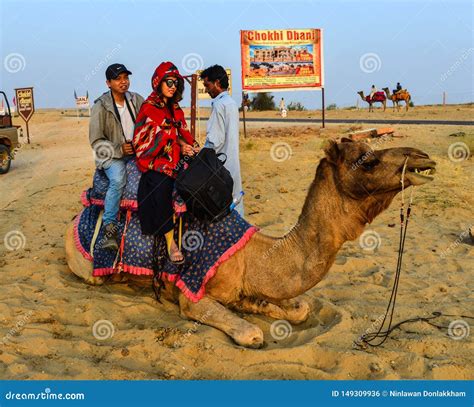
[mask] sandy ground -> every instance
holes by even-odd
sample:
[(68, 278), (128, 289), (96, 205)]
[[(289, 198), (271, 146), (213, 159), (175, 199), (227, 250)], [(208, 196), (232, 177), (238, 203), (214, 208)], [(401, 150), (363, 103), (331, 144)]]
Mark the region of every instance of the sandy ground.
[[(165, 301), (162, 306), (154, 300), (151, 289), (139, 289), (122, 284), (95, 287), (85, 285), (70, 272), (66, 264), (63, 237), (65, 227), (81, 208), (79, 197), (82, 190), (90, 186), (94, 169), (91, 151), (87, 141), (87, 120), (65, 117), (56, 112), (35, 115), (30, 125), (32, 144), (21, 146), (9, 174), (1, 176), (0, 213), (0, 266), (2, 281), (0, 298), (0, 379), (395, 379), (474, 379), (472, 335), (456, 340), (449, 336), (447, 328), (439, 329), (421, 322), (404, 325), (380, 349), (354, 350), (351, 344), (383, 315), (389, 297), (395, 268), (398, 233), (398, 219), (400, 197), (366, 229), (380, 235), (380, 246), (374, 250), (363, 249), (358, 241), (345, 243), (327, 277), (305, 295), (314, 307), (309, 320), (280, 339), (270, 335), (271, 319), (255, 316), (245, 317), (264, 329), (266, 346), (259, 350), (249, 350), (237, 346), (223, 333), (213, 328), (180, 319), (176, 305)], [(452, 321), (462, 319), (472, 326), (474, 320), (459, 315), (473, 316), (473, 246), (466, 233), (472, 223), (473, 157), (458, 162), (448, 159), (448, 147), (462, 141), (473, 151), (474, 128), (442, 126), (395, 126), (397, 138), (381, 143), (377, 147), (410, 146), (425, 150), (439, 163), (435, 181), (415, 190), (413, 215), (408, 233), (395, 320), (429, 315), (436, 310), (457, 316), (442, 318), (435, 323), (447, 327)], [(273, 236), (287, 232), (296, 221), (317, 164), (322, 156), (321, 146), (327, 138), (336, 137), (348, 131), (349, 126), (330, 126), (323, 131), (307, 126), (281, 128), (252, 126), (249, 137), (240, 144), (247, 219)], [(453, 106), (448, 113), (441, 108), (414, 109), (409, 117), (471, 120), (472, 109)], [(93, 325), (101, 319), (113, 324), (113, 336), (101, 341), (93, 335)], [(281, 162), (272, 161), (270, 150), (276, 142), (287, 143), (288, 159)], [(459, 137), (448, 136), (461, 131), (466, 135)]]

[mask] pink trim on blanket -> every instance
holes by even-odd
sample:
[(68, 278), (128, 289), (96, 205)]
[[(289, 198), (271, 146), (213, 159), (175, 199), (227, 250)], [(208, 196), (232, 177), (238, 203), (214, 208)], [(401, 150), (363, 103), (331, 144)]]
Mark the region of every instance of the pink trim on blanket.
[[(200, 290), (196, 293), (194, 293), (187, 288), (179, 275), (163, 273), (169, 282), (174, 282), (176, 286), (180, 289), (187, 298), (194, 302), (198, 302), (205, 294), (205, 287), (207, 283), (216, 273), (219, 266), (226, 261), (247, 244), (250, 239), (259, 229), (252, 225), (237, 242), (225, 252), (221, 256), (207, 272), (202, 283)], [(83, 247), (80, 241), (78, 230), (78, 225), (83, 211), (76, 217), (74, 224), (74, 240), (77, 248), (86, 260), (93, 261), (92, 257)], [(136, 275), (153, 275), (153, 270), (147, 268), (132, 266), (125, 264), (121, 264), (121, 271)], [(114, 268), (109, 267), (107, 268), (100, 268), (94, 269), (92, 275), (95, 277), (103, 276), (113, 274), (118, 274)]]
[[(125, 264), (124, 263), (121, 267), (122, 271), (125, 272), (136, 275), (153, 275), (153, 270), (147, 268), (132, 266)], [(115, 270), (111, 267), (107, 267), (109, 268), (100, 268), (94, 269), (92, 273), (94, 277), (107, 275), (114, 274), (118, 274), (116, 270)]]
[(167, 277), (169, 282), (175, 282), (175, 284), (183, 293), (187, 298), (196, 303), (205, 295), (205, 287), (207, 283), (216, 273), (219, 266), (226, 261), (231, 257), (239, 250), (244, 247), (253, 235), (254, 233), (258, 231), (258, 228), (252, 225), (245, 233), (238, 242), (237, 242), (224, 253), (208, 271), (205, 276), (200, 289), (197, 293), (194, 293), (187, 288), (184, 283), (178, 275), (169, 275), (166, 273), (162, 273)]
[(83, 212), (83, 209), (77, 216), (74, 222), (73, 230), (74, 236), (74, 240), (76, 247), (80, 252), (86, 260), (93, 261), (93, 257), (86, 250), (82, 245), (80, 239), (78, 229), (79, 222)]
[[(81, 201), (84, 206), (88, 207), (91, 205), (96, 205), (102, 207), (104, 206), (104, 201), (103, 199), (87, 198), (87, 191), (83, 191), (81, 194)], [(138, 204), (136, 200), (130, 200), (122, 199), (120, 202), (120, 209), (137, 211), (138, 205)]]

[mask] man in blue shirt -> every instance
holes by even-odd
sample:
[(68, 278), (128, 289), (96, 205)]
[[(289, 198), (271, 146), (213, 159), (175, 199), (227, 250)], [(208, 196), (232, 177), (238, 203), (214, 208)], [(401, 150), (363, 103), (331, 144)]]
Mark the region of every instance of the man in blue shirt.
[(242, 190), (242, 185), (240, 169), (239, 150), (239, 112), (238, 107), (227, 91), (229, 84), (228, 76), (224, 68), (218, 65), (214, 65), (202, 71), (200, 77), (207, 92), (213, 99), (211, 114), (207, 124), (207, 130), (206, 141), (204, 147), (212, 148), (218, 153), (224, 153), (227, 157), (225, 167), (229, 170), (234, 182), (233, 194), (234, 200), (241, 200), (235, 208), (243, 218), (244, 212), (244, 208), (241, 194)]

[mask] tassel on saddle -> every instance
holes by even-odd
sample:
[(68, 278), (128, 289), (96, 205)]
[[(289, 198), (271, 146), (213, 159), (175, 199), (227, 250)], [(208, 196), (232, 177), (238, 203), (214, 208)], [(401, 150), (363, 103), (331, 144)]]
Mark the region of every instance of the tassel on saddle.
[[(157, 301), (162, 305), (161, 298), (161, 290), (165, 288), (165, 285), (163, 281), (163, 272), (162, 274), (163, 267), (168, 258), (167, 254), (168, 250), (165, 237), (163, 236), (155, 236), (154, 242), (153, 255), (154, 259), (153, 264), (153, 274), (152, 287)], [(182, 240), (182, 223), (183, 221), (182, 216), (179, 216), (178, 237), (178, 247), (181, 252)]]

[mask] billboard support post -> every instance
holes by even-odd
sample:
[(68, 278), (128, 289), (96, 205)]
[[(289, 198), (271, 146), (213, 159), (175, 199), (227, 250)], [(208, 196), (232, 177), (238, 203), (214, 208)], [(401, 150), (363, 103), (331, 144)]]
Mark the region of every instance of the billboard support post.
[(246, 103), (245, 92), (242, 92), (242, 106), (243, 120), (244, 134), (244, 138), (247, 138), (246, 125), (246, 118), (245, 113)]
[(325, 128), (325, 90), (323, 86), (322, 91), (322, 128)]

